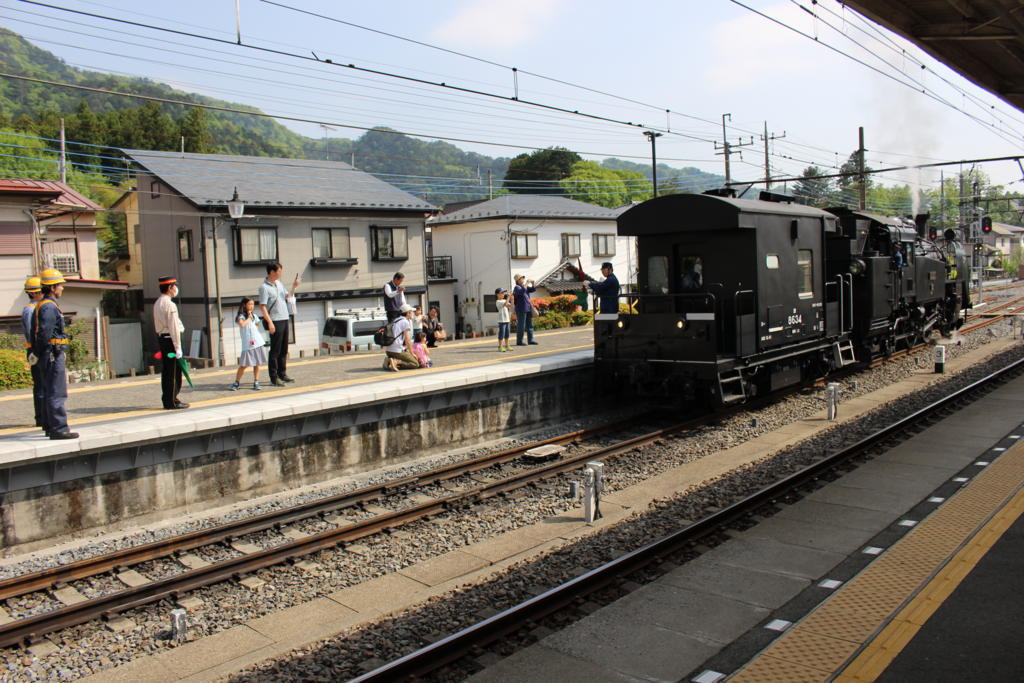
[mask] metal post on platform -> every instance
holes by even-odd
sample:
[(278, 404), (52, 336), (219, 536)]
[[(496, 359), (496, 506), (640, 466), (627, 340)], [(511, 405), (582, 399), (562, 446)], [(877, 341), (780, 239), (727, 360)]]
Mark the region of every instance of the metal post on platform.
[(601, 518), (600, 505), (600, 495), (603, 489), (603, 463), (594, 461), (587, 464), (583, 471), (584, 477), (584, 493), (583, 491), (585, 521), (589, 523)]
[(187, 611), (182, 608), (176, 608), (170, 612), (171, 620), (171, 640), (175, 642), (187, 642), (189, 639), (189, 621)]
[(826, 385), (827, 413), (827, 419), (831, 421), (836, 419), (838, 411), (839, 395), (840, 384), (835, 382), (831, 382)]
[(946, 357), (946, 348), (942, 345), (937, 345), (935, 348), (935, 361), (934, 370), (936, 374), (943, 374)]

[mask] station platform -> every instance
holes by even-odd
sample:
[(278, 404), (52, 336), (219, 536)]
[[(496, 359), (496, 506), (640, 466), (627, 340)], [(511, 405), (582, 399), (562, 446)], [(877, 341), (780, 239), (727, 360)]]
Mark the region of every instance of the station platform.
[[(743, 532), (729, 532), (732, 539), (621, 599), (472, 676), (473, 683), (553, 680), (598, 682), (650, 680), (713, 683), (721, 681), (907, 681), (1018, 680), (1024, 667), (1024, 654), (1019, 647), (1020, 615), (1024, 609), (1024, 580), (1019, 559), (1024, 552), (1024, 378), (1018, 378), (871, 461)], [(843, 405), (848, 420), (867, 407)]]
[(249, 369), (239, 391), (230, 391), (237, 367), (192, 372), (193, 388), (184, 387), (179, 398), (191, 405), (185, 410), (161, 410), (159, 375), (70, 386), (67, 407), (70, 428), (81, 435), (77, 440), (51, 440), (33, 426), (30, 390), (4, 392), (0, 397), (0, 484), (5, 522), (2, 541), (5, 547), (103, 526), (124, 519), (145, 520), (144, 515), (196, 509), (223, 502), (224, 497), (240, 500), (416, 457), (436, 443), (452, 447), (498, 436), (548, 418), (542, 411), (554, 401), (562, 402), (568, 415), (583, 397), (592, 361), (592, 327), (542, 332), (536, 345), (499, 353), (495, 337), (445, 342), (430, 350), (434, 367), (396, 372), (382, 370), (383, 351), (289, 360), (288, 373), (297, 381), (282, 388), (263, 383), (263, 390), (254, 392)]

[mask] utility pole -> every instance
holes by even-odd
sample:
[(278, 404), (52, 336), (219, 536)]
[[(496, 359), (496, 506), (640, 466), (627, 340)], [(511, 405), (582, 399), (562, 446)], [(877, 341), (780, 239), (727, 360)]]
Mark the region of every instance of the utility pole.
[(776, 135), (773, 133), (770, 137), (767, 130), (767, 121), (764, 124), (764, 133), (762, 137), (764, 144), (765, 170), (765, 187), (766, 191), (770, 189), (771, 176), (770, 171), (769, 146), (769, 142), (776, 139), (785, 138), (786, 136), (785, 130), (782, 135)]
[(66, 168), (67, 163), (66, 150), (65, 127), (65, 122), (62, 117), (60, 120), (60, 147), (59, 162), (58, 162), (60, 178), (61, 182), (66, 184), (67, 169)]
[(940, 214), (939, 218), (941, 227), (940, 229), (943, 235), (944, 235), (946, 223), (946, 210), (944, 196), (944, 171), (940, 170)]
[[(737, 143), (730, 143), (727, 138), (726, 119), (731, 120), (731, 114), (727, 113), (722, 115), (723, 142), (721, 147), (722, 151), (716, 153), (724, 156), (726, 186), (728, 187), (731, 183), (730, 160), (730, 155), (734, 152), (734, 148), (746, 146), (753, 144), (753, 137), (747, 142), (743, 142), (741, 137)], [(715, 150), (720, 149), (716, 140), (715, 145)]]
[(663, 135), (662, 133), (651, 131), (644, 131), (644, 135), (649, 139), (651, 145), (652, 165), (652, 178), (653, 196), (655, 199), (658, 195), (656, 161), (656, 146), (655, 139)]
[(863, 211), (866, 207), (866, 186), (865, 163), (864, 132), (864, 128), (859, 126), (858, 170), (860, 183), (859, 192), (859, 208)]

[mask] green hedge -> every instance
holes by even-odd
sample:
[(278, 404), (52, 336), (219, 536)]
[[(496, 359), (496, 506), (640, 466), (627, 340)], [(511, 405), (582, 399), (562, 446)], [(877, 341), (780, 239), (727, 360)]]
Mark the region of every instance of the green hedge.
[(32, 387), (32, 380), (30, 370), (26, 362), (24, 349), (18, 350), (0, 349), (0, 390), (28, 388)]

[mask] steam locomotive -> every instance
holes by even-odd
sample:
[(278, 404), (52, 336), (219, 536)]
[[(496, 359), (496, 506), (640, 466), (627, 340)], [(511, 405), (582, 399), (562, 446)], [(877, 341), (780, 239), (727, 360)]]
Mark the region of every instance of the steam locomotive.
[(925, 238), (926, 214), (913, 220), (846, 209), (825, 210), (795, 203), (787, 196), (763, 192), (758, 200), (736, 198), (727, 190), (700, 194), (670, 194), (634, 206), (618, 217), (618, 233), (637, 236), (638, 292), (621, 295), (619, 313), (595, 315), (595, 359), (600, 375), (619, 389), (643, 395), (722, 405), (826, 376), (831, 371), (923, 341), (936, 331), (947, 336), (963, 324), (963, 309), (970, 306), (964, 249), (951, 238), (941, 246)]

